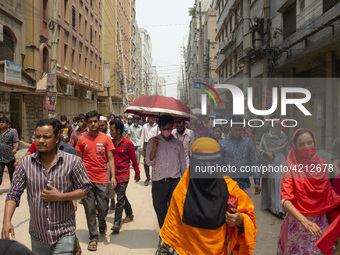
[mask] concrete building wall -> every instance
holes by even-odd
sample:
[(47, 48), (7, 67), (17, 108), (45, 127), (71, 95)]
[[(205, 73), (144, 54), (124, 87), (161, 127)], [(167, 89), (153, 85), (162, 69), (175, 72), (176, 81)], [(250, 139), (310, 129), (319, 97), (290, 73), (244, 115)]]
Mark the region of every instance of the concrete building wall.
[(149, 87), (150, 89), (151, 84), (151, 80), (152, 68), (151, 70), (152, 62), (152, 44), (151, 39), (146, 29), (140, 28), (141, 39), (142, 43), (142, 95), (146, 95), (150, 94)]

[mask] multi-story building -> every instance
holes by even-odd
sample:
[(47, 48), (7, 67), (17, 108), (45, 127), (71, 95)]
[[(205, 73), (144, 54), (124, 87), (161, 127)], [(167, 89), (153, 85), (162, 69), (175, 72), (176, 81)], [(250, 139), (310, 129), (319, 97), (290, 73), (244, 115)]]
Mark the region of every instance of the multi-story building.
[(134, 19), (133, 40), (133, 46), (134, 44), (133, 51), (133, 75), (134, 95), (135, 99), (140, 97), (142, 94), (142, 65), (142, 41), (141, 36), (137, 22), (134, 11), (134, 16), (133, 21)]
[(152, 44), (151, 39), (146, 29), (140, 27), (139, 31), (140, 31), (142, 46), (142, 86), (141, 91), (142, 95), (149, 95), (150, 93), (151, 84), (152, 64)]
[(194, 89), (194, 80), (197, 79), (203, 80), (206, 82), (216, 79), (217, 75), (215, 71), (217, 62), (217, 43), (215, 39), (216, 35), (216, 10), (212, 9), (213, 0), (195, 0), (195, 6), (191, 10), (192, 19), (190, 25), (190, 30), (186, 52), (185, 60), (186, 86), (183, 87), (183, 98), (188, 98), (188, 103), (194, 108), (199, 107), (200, 101), (199, 95), (202, 91)]
[[(57, 118), (61, 115), (67, 115), (69, 119), (77, 115), (97, 108), (97, 94), (103, 90), (102, 83), (102, 72), (103, 68), (102, 53), (102, 1), (64, 0), (59, 2), (58, 8), (59, 28), (57, 54), (57, 73), (56, 86), (58, 93), (56, 108)], [(52, 55), (51, 40), (51, 31), (57, 24), (52, 21), (53, 2), (46, 0), (38, 0), (30, 1), (26, 0), (26, 55), (24, 61), (24, 67), (31, 76), (38, 80), (36, 92), (27, 96), (28, 103), (25, 105), (38, 104), (42, 110), (44, 102), (46, 87), (46, 73), (50, 73), (50, 59)], [(42, 118), (47, 118), (48, 114), (47, 110), (43, 110), (42, 116), (37, 114), (35, 121)], [(27, 135), (30, 136), (33, 131), (34, 125), (29, 125), (26, 129)]]
[[(318, 1), (273, 0), (269, 1), (259, 0), (255, 1), (247, 0), (215, 0), (213, 5), (217, 13), (217, 30), (216, 39), (218, 43), (217, 69), (219, 83), (226, 83), (235, 78), (313, 78), (313, 82), (306, 84), (293, 84), (287, 80), (276, 84), (279, 88), (287, 86), (303, 86), (311, 92), (311, 98), (306, 106), (313, 116), (305, 116), (301, 111), (295, 111), (293, 107), (288, 107), (287, 117), (297, 120), (299, 125), (295, 128), (306, 127), (312, 129), (318, 142), (318, 147), (328, 150), (332, 150), (332, 143), (339, 134), (338, 127), (340, 123), (340, 118), (337, 99), (340, 95), (340, 89), (336, 80), (332, 79), (324, 79), (321, 84), (316, 78), (338, 78), (340, 65), (340, 26), (338, 22), (340, 10), (340, 2), (328, 0)], [(271, 90), (270, 85), (262, 84), (253, 85), (253, 102), (256, 109), (268, 108), (267, 101), (267, 89)], [(231, 102), (230, 97), (223, 95), (225, 103)], [(245, 89), (249, 84), (238, 84)]]
[(158, 84), (157, 95), (164, 96), (166, 96), (166, 81), (164, 77), (158, 77)]
[(149, 90), (148, 88), (149, 94), (150, 95), (158, 95), (159, 90), (160, 88), (159, 89), (158, 79), (158, 75), (156, 66), (152, 66), (151, 71), (151, 84)]
[[(37, 104), (33, 103), (25, 106), (28, 102), (26, 93), (31, 93), (35, 91), (36, 87), (36, 77), (31, 77), (22, 67), (26, 53), (26, 48), (31, 46), (26, 44), (26, 27), (25, 10), (31, 6), (25, 6), (25, 2), (18, 0), (12, 1), (3, 1), (0, 5), (0, 86), (0, 116), (5, 116), (9, 117), (12, 123), (12, 126), (18, 130), (20, 138), (26, 138), (26, 134), (24, 132), (24, 128), (31, 124), (36, 124), (30, 121), (36, 117), (42, 117), (42, 104)], [(36, 105), (39, 109), (35, 107)]]

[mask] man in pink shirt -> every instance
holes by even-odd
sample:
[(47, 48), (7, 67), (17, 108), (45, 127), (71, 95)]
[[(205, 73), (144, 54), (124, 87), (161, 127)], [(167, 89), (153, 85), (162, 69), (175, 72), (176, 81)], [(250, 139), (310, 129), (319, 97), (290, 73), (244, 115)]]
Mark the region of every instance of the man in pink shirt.
[(162, 115), (159, 119), (158, 123), (161, 133), (160, 135), (154, 137), (149, 140), (146, 149), (146, 154), (145, 159), (147, 164), (152, 167), (152, 192), (153, 204), (158, 220), (160, 229), (163, 225), (171, 199), (173, 191), (186, 170), (186, 164), (185, 151), (182, 142), (177, 139), (171, 134), (174, 123), (173, 117), (169, 115)]

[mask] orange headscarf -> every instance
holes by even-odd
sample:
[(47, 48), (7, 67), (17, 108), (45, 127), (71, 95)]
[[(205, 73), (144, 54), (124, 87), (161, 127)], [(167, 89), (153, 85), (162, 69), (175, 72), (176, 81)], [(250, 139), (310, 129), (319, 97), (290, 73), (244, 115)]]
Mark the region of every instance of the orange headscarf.
[(237, 209), (243, 217), (244, 233), (239, 235), (236, 227), (231, 237), (227, 242), (226, 237), (226, 223), (218, 229), (209, 229), (195, 228), (182, 222), (183, 207), (190, 178), (189, 167), (174, 191), (164, 224), (160, 231), (160, 235), (163, 241), (182, 255), (213, 254), (219, 255), (232, 253), (235, 255), (241, 255), (253, 254), (255, 245), (256, 229), (256, 221), (254, 213), (254, 205), (250, 199), (238, 186), (236, 182), (229, 178), (225, 178), (228, 188), (230, 196), (234, 197), (238, 197), (238, 205)]
[[(330, 182), (328, 169), (324, 160), (317, 155), (316, 150), (316, 142), (314, 136), (312, 135), (314, 142), (314, 146), (306, 147), (301, 150), (298, 150), (293, 146), (288, 155), (286, 163), (286, 168), (290, 170), (290, 171), (284, 173), (282, 181), (281, 194), (281, 199), (287, 199), (291, 201), (294, 206), (300, 213), (308, 215), (318, 215), (326, 212), (336, 207), (340, 204), (340, 196), (336, 194), (332, 187)], [(296, 134), (303, 129), (299, 129), (294, 133), (293, 140), (294, 142)], [(313, 133), (307, 129), (311, 134)]]

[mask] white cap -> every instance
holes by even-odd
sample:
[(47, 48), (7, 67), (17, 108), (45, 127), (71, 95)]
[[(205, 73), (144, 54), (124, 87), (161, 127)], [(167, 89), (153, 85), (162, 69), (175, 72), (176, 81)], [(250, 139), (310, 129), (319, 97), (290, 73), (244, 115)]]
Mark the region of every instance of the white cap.
[(130, 115), (126, 118), (134, 118), (132, 117), (134, 116)]
[(102, 121), (107, 121), (107, 118), (104, 116), (100, 116), (99, 120)]

